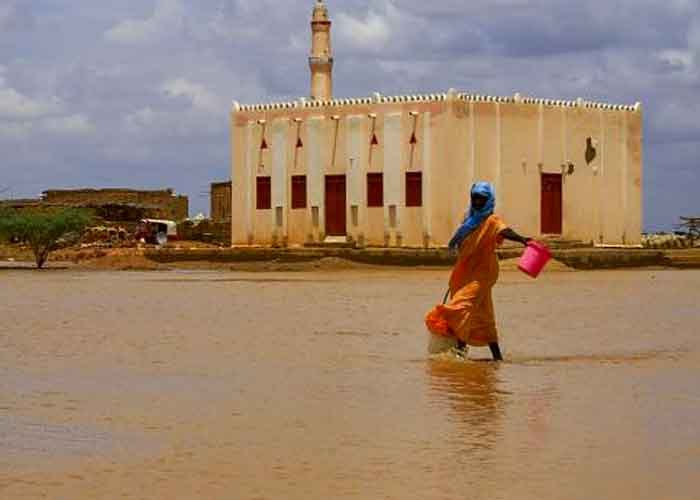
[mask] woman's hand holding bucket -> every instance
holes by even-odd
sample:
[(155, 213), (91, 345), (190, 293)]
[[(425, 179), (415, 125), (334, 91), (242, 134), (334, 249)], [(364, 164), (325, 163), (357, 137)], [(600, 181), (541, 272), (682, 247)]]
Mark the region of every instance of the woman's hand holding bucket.
[(551, 252), (547, 246), (540, 242), (530, 239), (527, 243), (526, 248), (519, 262), (518, 268), (525, 273), (533, 278), (537, 278), (548, 262), (551, 258)]

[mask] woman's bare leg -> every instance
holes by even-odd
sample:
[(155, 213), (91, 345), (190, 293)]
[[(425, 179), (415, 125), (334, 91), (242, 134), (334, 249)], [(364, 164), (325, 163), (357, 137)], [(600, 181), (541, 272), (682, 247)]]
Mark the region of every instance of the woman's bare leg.
[(503, 359), (500, 349), (499, 344), (496, 342), (492, 342), (494, 343), (489, 343), (489, 347), (493, 357), (494, 361), (502, 361)]

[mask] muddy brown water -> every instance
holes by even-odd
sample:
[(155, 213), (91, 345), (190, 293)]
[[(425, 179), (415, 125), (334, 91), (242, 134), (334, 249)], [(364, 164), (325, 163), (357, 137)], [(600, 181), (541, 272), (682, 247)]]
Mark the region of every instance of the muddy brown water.
[(447, 271), (384, 270), (262, 274), (219, 272), (0, 272), (0, 498), (400, 499), (619, 499), (698, 498), (700, 459), (700, 272), (664, 271), (549, 273), (536, 282), (515, 273), (505, 273), (494, 293), (506, 363), (490, 363), (484, 350), (471, 351), (472, 360), (428, 359), (422, 316), (443, 294)]

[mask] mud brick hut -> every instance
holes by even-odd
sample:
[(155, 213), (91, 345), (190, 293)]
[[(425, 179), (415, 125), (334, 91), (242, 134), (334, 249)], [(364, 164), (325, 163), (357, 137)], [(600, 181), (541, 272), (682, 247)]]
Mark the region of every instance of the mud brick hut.
[(144, 218), (168, 219), (178, 221), (186, 219), (188, 215), (188, 197), (174, 194), (172, 189), (156, 190), (109, 189), (76, 189), (74, 190), (48, 190), (43, 192), (41, 199), (5, 200), (1, 202), (3, 207), (25, 210), (72, 208), (82, 208), (89, 209), (100, 219), (109, 223), (135, 223)]
[(98, 216), (108, 221), (137, 221), (141, 218), (153, 218), (179, 221), (187, 218), (189, 209), (187, 196), (173, 194), (173, 189), (155, 190), (109, 189), (77, 189), (75, 190), (46, 190), (42, 196), (42, 203), (55, 206), (90, 208), (95, 210)]

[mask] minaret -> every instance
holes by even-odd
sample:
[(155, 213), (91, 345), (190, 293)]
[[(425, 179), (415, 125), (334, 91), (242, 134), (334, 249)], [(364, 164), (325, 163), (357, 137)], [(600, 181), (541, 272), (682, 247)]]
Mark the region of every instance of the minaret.
[(331, 22), (328, 15), (328, 10), (323, 0), (317, 0), (313, 13), (311, 24), (312, 32), (312, 44), (311, 55), (309, 58), (309, 63), (311, 71), (311, 99), (316, 100), (332, 100), (332, 76), (333, 60), (331, 46)]

